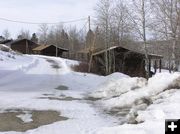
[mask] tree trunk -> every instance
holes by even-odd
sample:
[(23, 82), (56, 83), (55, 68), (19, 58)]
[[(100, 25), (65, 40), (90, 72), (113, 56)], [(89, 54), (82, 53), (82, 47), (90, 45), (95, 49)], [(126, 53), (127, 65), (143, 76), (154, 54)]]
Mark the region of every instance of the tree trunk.
[(142, 16), (143, 30), (143, 35), (144, 47), (145, 55), (146, 73), (148, 79), (150, 75), (149, 69), (147, 68), (149, 68), (149, 64), (148, 51), (147, 47), (146, 32), (146, 23), (145, 8), (145, 4), (144, 0), (142, 0)]
[(172, 53), (172, 65), (171, 63), (172, 69), (173, 71), (177, 71), (176, 58), (175, 49), (176, 51), (176, 42), (177, 44), (176, 39), (173, 39)]

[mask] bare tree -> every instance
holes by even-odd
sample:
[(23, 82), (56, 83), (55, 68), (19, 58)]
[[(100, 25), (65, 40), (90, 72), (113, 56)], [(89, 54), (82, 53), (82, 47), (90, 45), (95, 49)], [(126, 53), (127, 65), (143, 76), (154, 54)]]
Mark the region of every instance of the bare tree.
[(55, 29), (53, 25), (52, 28), (51, 26), (47, 36), (47, 44), (49, 44), (54, 45), (52, 44), (56, 45), (57, 43), (56, 42), (55, 33)]
[(69, 48), (72, 53), (73, 53), (78, 50), (81, 49), (79, 38), (79, 34), (77, 28), (75, 27), (70, 27), (68, 31), (69, 39)]
[(110, 0), (99, 0), (99, 1), (96, 6), (95, 10), (97, 15), (97, 23), (101, 31), (104, 31), (102, 32), (106, 34), (104, 34), (105, 46), (106, 51), (105, 52), (105, 70), (106, 74), (109, 74), (111, 69), (111, 59), (110, 55), (111, 57), (110, 51), (108, 54), (108, 50), (110, 46), (110, 29), (111, 25), (110, 27), (111, 22), (110, 22), (112, 15), (111, 17), (112, 13), (112, 2), (114, 1)]
[(56, 26), (54, 30), (56, 31), (54, 31), (55, 33), (55, 42), (57, 46), (59, 46), (63, 47), (61, 36), (61, 32), (62, 32), (64, 26), (61, 24), (60, 24)]
[(154, 0), (153, 3), (154, 7), (156, 7), (155, 10), (156, 17), (155, 15), (156, 23), (156, 25), (154, 29), (154, 31), (159, 33), (163, 37), (167, 40), (169, 40), (169, 39), (173, 41), (172, 46), (172, 52), (170, 60), (170, 68), (171, 68), (175, 71), (177, 70), (176, 49), (176, 48), (178, 44), (178, 40), (180, 33), (180, 1), (178, 0)]
[(10, 34), (9, 30), (7, 29), (6, 29), (2, 32), (2, 36), (3, 35), (5, 39), (9, 39), (11, 35)]
[(128, 18), (128, 11), (129, 13), (128, 7), (127, 7), (125, 2), (123, 1), (125, 0), (117, 0), (114, 7), (112, 14), (112, 18), (113, 22), (112, 23), (114, 27), (113, 30), (114, 28), (115, 33), (117, 33), (116, 38), (118, 38), (112, 41), (116, 42), (117, 39), (117, 42), (119, 45), (123, 40), (127, 40), (127, 39), (132, 37), (130, 37), (131, 35), (132, 25), (133, 25), (129, 19)]
[(145, 60), (147, 76), (148, 77), (150, 76), (149, 71), (150, 71), (149, 64), (148, 52), (147, 41), (147, 32), (149, 32), (149, 27), (151, 24), (152, 23), (151, 18), (152, 13), (151, 8), (150, 0), (132, 0), (132, 2), (130, 6), (132, 6), (128, 9), (132, 9), (130, 13), (129, 14), (129, 18), (132, 22), (133, 24), (134, 22), (134, 29), (136, 33), (138, 33), (140, 40), (142, 40), (144, 45)]
[(38, 34), (39, 32), (40, 43), (43, 44), (47, 44), (47, 40), (48, 32), (49, 28), (47, 24), (43, 24), (39, 25), (39, 30)]
[(30, 39), (31, 38), (30, 33), (30, 32), (31, 31), (22, 29), (19, 33), (17, 38), (20, 39)]

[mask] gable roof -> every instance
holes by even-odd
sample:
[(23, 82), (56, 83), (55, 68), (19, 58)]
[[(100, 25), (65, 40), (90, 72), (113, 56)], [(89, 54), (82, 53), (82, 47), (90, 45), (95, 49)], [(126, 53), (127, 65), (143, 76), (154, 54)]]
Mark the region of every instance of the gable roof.
[[(110, 51), (114, 49), (121, 48), (134, 52), (142, 55), (146, 55), (145, 54), (144, 52), (141, 52), (134, 50), (128, 48), (123, 46), (124, 47), (120, 46), (111, 46), (113, 47), (109, 47), (107, 50), (105, 49), (100, 51), (92, 54), (93, 56), (101, 54), (105, 52), (105, 51)], [(158, 55), (150, 53), (148, 53), (148, 56), (151, 58), (155, 59), (159, 58), (163, 58), (163, 56), (162, 55)]]
[(35, 51), (40, 51), (50, 46), (51, 45), (41, 45), (33, 49)]
[[(41, 45), (33, 49), (33, 51), (41, 51), (51, 46), (57, 47), (54, 45)], [(62, 50), (63, 51), (67, 51), (69, 50), (64, 48), (58, 47), (57, 48)]]
[(24, 38), (25, 39), (21, 39), (13, 40), (12, 41), (5, 43), (8, 45), (12, 45), (19, 42), (26, 40), (29, 42), (31, 42), (33, 44), (38, 44), (28, 39)]

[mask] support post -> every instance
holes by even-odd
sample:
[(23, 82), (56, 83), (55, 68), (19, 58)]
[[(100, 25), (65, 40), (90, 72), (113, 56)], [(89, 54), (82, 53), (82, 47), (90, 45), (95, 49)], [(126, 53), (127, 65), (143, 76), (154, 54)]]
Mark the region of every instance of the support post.
[(162, 64), (162, 60), (160, 58), (159, 63), (159, 71), (161, 74)]
[(58, 53), (57, 44), (56, 47), (56, 57), (58, 57)]
[(149, 65), (148, 74), (151, 74), (151, 59), (149, 57)]
[(155, 71), (155, 75), (157, 71), (157, 60), (155, 60), (155, 65), (154, 67)]
[(28, 52), (28, 43), (26, 39), (26, 54), (30, 54)]
[(91, 70), (92, 63), (93, 57), (93, 55), (91, 55), (89, 63), (88, 71), (90, 74)]

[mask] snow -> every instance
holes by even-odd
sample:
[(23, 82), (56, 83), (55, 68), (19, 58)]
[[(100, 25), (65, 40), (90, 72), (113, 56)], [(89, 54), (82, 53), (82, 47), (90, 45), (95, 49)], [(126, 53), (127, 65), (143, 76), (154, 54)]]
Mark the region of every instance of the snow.
[(98, 88), (97, 86), (97, 91), (91, 94), (90, 96), (97, 98), (110, 98), (116, 96), (118, 96), (127, 92), (136, 88), (139, 88), (145, 86), (147, 81), (145, 80), (147, 79), (141, 78), (134, 78), (122, 77), (118, 78), (120, 79), (114, 78), (110, 78), (101, 85)]
[[(40, 127), (36, 129), (28, 131), (24, 133), (43, 134), (47, 134), (51, 133), (55, 134), (59, 134), (59, 132), (68, 134), (77, 133), (91, 133), (102, 127), (109, 126), (113, 126), (116, 119), (100, 113), (100, 112), (92, 107), (90, 103), (85, 100), (77, 100), (71, 101), (61, 100), (63, 101), (57, 100), (43, 99), (40, 97), (53, 97), (58, 99), (62, 99), (68, 97), (83, 99), (84, 95), (85, 94), (98, 85), (103, 82), (107, 78), (91, 74), (73, 72), (70, 67), (70, 66), (74, 64), (78, 64), (78, 62), (59, 58), (43, 56), (35, 55), (36, 56), (28, 55), (21, 55), (15, 54), (15, 59), (12, 59), (6, 56), (11, 53), (0, 51), (4, 61), (0, 61), (0, 79), (1, 77), (0, 86), (0, 108), (2, 112), (9, 109), (41, 110), (52, 110), (60, 112), (62, 116), (70, 118), (66, 121), (56, 122), (52, 124)], [(26, 114), (17, 116), (25, 122), (30, 122), (30, 115)], [(52, 68), (52, 63), (47, 61), (46, 59), (56, 61), (54, 62), (60, 66), (60, 69)], [(69, 90), (65, 91), (58, 90), (54, 89), (61, 85), (67, 86)], [(12, 133), (20, 134), (20, 132), (6, 132), (6, 134), (14, 134)], [(4, 132), (0, 132), (0, 134), (4, 134)]]
[[(139, 78), (125, 78), (120, 79), (115, 82), (110, 80), (109, 83), (102, 85), (100, 89), (99, 87), (96, 92), (92, 93), (91, 97), (101, 97), (102, 99), (98, 101), (99, 105), (105, 109), (105, 110), (110, 111), (114, 109), (122, 109), (129, 108), (129, 113), (125, 117), (127, 122), (132, 123), (136, 122), (141, 124), (134, 125), (126, 123), (120, 126), (114, 127), (103, 128), (96, 133), (101, 134), (115, 134), (119, 132), (122, 134), (130, 133), (132, 132), (136, 134), (143, 133), (148, 134), (152, 133), (163, 134), (165, 130), (164, 131), (164, 127), (165, 119), (179, 119), (180, 115), (180, 73), (172, 73), (174, 74), (166, 73), (160, 73), (149, 79), (147, 82), (145, 80), (141, 80), (141, 84), (137, 83)], [(127, 85), (122, 85), (127, 82)], [(132, 81), (136, 79), (136, 82)], [(138, 87), (137, 89), (133, 86)]]
[[(25, 132), (23, 134), (51, 134), (49, 133), (57, 134), (61, 133), (66, 134), (128, 134), (132, 133), (137, 134), (164, 134), (164, 123), (165, 119), (175, 119), (180, 117), (180, 73), (174, 73), (172, 74), (165, 72), (157, 74), (148, 80), (136, 77), (132, 78), (122, 73), (115, 73), (105, 77), (92, 74), (74, 72), (71, 70), (71, 66), (79, 64), (77, 61), (68, 60), (60, 58), (36, 55), (21, 55), (12, 51), (7, 52), (0, 50), (0, 95), (1, 93), (0, 102), (0, 113), (1, 113), (9, 109), (20, 109), (25, 110), (24, 113), (17, 116), (26, 123), (31, 122), (31, 113), (25, 112), (31, 110), (51, 110), (58, 111), (60, 115), (69, 118), (67, 121), (60, 121)], [(117, 110), (115, 116), (108, 115), (103, 111), (112, 111)], [(16, 132), (11, 131), (7, 132), (0, 132), (0, 134), (22, 134), (21, 132)], [(100, 99), (96, 101), (85, 100), (87, 97), (92, 97)], [(62, 86), (67, 86), (68, 90), (59, 90), (55, 88)], [(121, 115), (122, 111), (127, 109), (127, 110), (125, 115)], [(75, 100), (66, 100), (66, 97), (70, 97)], [(56, 65), (60, 68), (53, 68), (53, 65)], [(138, 124), (127, 124), (135, 122)], [(0, 45), (2, 48), (5, 45)], [(48, 99), (48, 97), (54, 99)]]
[(31, 114), (27, 112), (26, 113), (18, 115), (16, 116), (19, 118), (25, 123), (28, 123), (33, 121), (32, 118), (32, 114)]
[[(102, 102), (108, 109), (110, 109), (114, 107), (119, 107), (132, 106), (135, 102), (136, 101), (141, 98), (150, 98), (156, 95), (157, 95), (167, 89), (175, 86), (180, 87), (179, 83), (180, 83), (179, 77), (180, 79), (180, 74), (178, 73), (171, 74), (167, 73), (160, 73), (151, 78), (147, 81), (143, 78), (123, 78), (115, 80), (109, 80), (107, 81), (99, 87), (97, 87), (98, 90), (90, 95), (91, 96), (97, 98), (106, 98), (106, 100)], [(129, 97), (131, 97), (131, 99), (126, 99)]]

